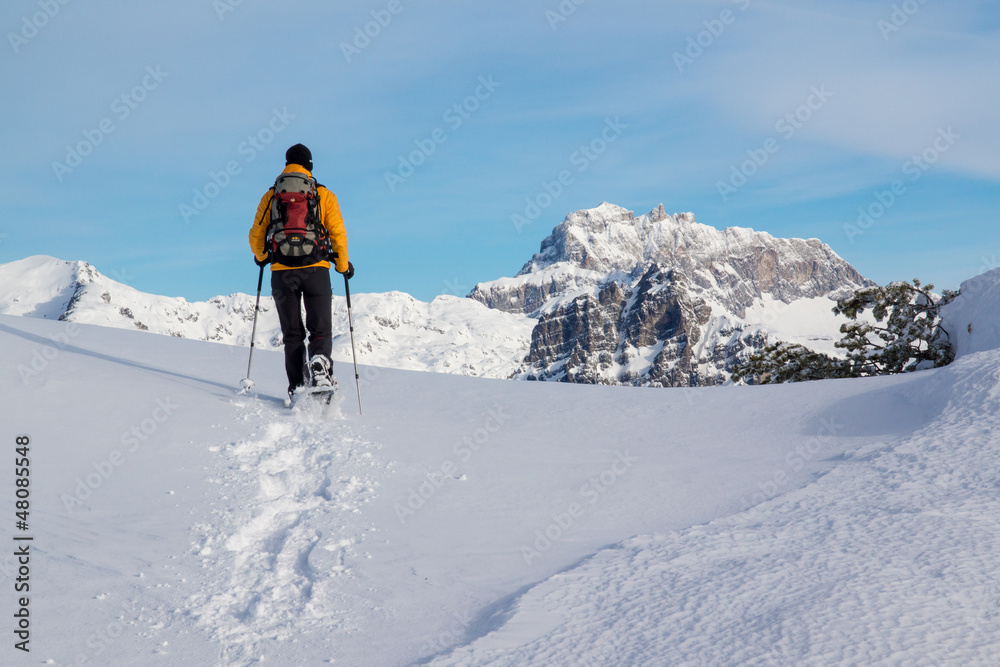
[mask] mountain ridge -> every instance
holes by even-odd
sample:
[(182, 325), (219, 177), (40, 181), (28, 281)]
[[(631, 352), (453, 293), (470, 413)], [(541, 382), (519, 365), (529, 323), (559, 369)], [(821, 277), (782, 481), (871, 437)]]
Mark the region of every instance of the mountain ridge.
[[(766, 233), (735, 227), (719, 230), (697, 222), (692, 212), (668, 215), (662, 204), (643, 216), (605, 202), (596, 208), (571, 213), (541, 242), (540, 249), (515, 276), (478, 284), (467, 297), (441, 296), (426, 304), (402, 292), (353, 295), (358, 360), (375, 365), (485, 377), (646, 386), (697, 386), (726, 383), (735, 364), (774, 340), (786, 340), (832, 354), (841, 321), (831, 314), (832, 299), (870, 282), (818, 239), (778, 239)], [(238, 293), (198, 302), (147, 294), (105, 276), (90, 264), (37, 256), (0, 266), (0, 313), (96, 324), (248, 347), (254, 312), (254, 296)], [(263, 295), (257, 331), (257, 346), (280, 350), (283, 341), (271, 298)], [(334, 332), (348, 331), (345, 299), (333, 297)], [(342, 332), (334, 338), (334, 359), (351, 359), (350, 339)]]
[[(128, 329), (245, 347), (249, 346), (256, 296), (239, 293), (214, 297), (202, 302), (189, 302), (183, 298), (147, 294), (105, 276), (87, 262), (61, 260), (45, 256), (35, 256), (0, 266), (0, 313)], [(473, 300), (443, 295), (427, 304), (399, 291), (380, 294), (352, 294), (358, 357), (365, 363), (409, 370), (433, 371), (494, 378), (509, 378), (524, 354), (533, 321), (526, 317), (493, 311)], [(257, 348), (282, 349), (282, 337), (272, 297), (262, 294), (256, 341)], [(333, 296), (334, 360), (347, 361), (352, 357), (345, 297)]]

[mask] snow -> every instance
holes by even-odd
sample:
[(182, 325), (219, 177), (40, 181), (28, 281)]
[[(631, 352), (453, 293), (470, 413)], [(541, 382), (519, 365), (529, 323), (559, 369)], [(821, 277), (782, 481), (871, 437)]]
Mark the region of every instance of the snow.
[[(812, 350), (833, 356), (843, 356), (843, 350), (836, 348), (834, 344), (843, 338), (840, 330), (840, 326), (851, 321), (844, 316), (833, 314), (832, 310), (836, 305), (836, 299), (825, 297), (804, 298), (786, 303), (765, 294), (760, 300), (748, 309), (743, 322), (752, 326), (758, 323), (759, 328), (767, 332), (770, 339), (779, 340), (802, 345)], [(867, 309), (857, 320), (874, 322), (871, 312)]]
[(56, 319), (67, 309), (75, 287), (76, 278), (72, 263), (45, 256), (36, 256), (19, 261), (0, 265), (0, 312), (5, 314)]
[(999, 638), (1000, 586), (995, 555), (1000, 543), (1000, 504), (996, 463), (1000, 436), (1000, 357), (995, 351), (963, 359), (953, 367), (930, 375), (909, 390), (927, 397), (953, 392), (948, 403), (930, 423), (910, 434), (897, 434), (869, 452), (850, 452), (840, 465), (812, 484), (773, 499), (746, 512), (685, 530), (630, 538), (537, 585), (503, 610), (501, 627), (431, 663), (437, 665), (582, 664), (940, 664), (995, 665)]
[[(639, 348), (632, 348), (628, 351), (631, 355), (625, 364), (621, 364), (621, 367), (626, 374), (638, 375), (646, 371), (664, 348), (665, 341), (659, 341), (655, 345)], [(619, 369), (615, 367), (607, 369), (606, 373), (609, 379), (616, 379)]]
[[(1000, 352), (981, 341), (949, 367), (902, 376), (754, 387), (655, 389), (516, 382), (362, 366), (365, 417), (358, 416), (351, 367), (336, 365), (341, 390), (332, 414), (280, 407), (284, 379), (280, 352), (259, 350), (254, 359), (257, 397), (233, 394), (247, 367), (244, 348), (41, 318), (0, 315), (2, 441), (31, 435), (31, 657), (5, 649), (4, 664), (185, 665), (381, 665), (774, 664), (995, 664), (1000, 604), (996, 535), (999, 527)], [(994, 300), (1000, 275), (988, 275), (956, 312), (983, 332), (1000, 323)], [(11, 605), (12, 550), (5, 550), (0, 566)], [(5, 532), (13, 528), (13, 488), (7, 486)]]
[(963, 356), (972, 353), (1000, 348), (1000, 319), (997, 315), (1000, 311), (1000, 269), (994, 269), (961, 283), (960, 295), (942, 310), (943, 325), (951, 337), (957, 356)]

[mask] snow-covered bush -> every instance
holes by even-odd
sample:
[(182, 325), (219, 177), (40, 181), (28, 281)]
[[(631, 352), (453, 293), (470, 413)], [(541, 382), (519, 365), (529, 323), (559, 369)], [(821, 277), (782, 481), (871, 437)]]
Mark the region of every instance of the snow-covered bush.
[(750, 356), (748, 360), (735, 368), (731, 376), (734, 382), (744, 381), (750, 384), (773, 384), (825, 379), (850, 376), (847, 362), (809, 349), (801, 345), (779, 341), (768, 346), (761, 352)]
[[(792, 382), (822, 379), (895, 374), (948, 365), (955, 357), (949, 334), (942, 325), (940, 310), (958, 296), (958, 292), (946, 290), (941, 296), (935, 295), (931, 284), (924, 286), (915, 278), (912, 283), (894, 282), (888, 285), (862, 288), (850, 296), (838, 300), (832, 312), (844, 315), (854, 321), (841, 325), (840, 332), (845, 336), (834, 345), (846, 351), (846, 358), (840, 359), (810, 350), (800, 345), (780, 342), (769, 346), (737, 367), (732, 374), (733, 380), (757, 384)], [(875, 322), (856, 321), (865, 310), (870, 310)]]

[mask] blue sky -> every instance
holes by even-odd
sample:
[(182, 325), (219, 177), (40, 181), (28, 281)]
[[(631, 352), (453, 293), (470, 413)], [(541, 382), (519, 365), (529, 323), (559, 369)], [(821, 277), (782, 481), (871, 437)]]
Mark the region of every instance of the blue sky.
[(488, 3), (407, 0), (335, 3), (187, 0), (162, 3), (9, 0), (0, 8), (2, 112), (0, 263), (38, 254), (89, 261), (104, 273), (144, 291), (195, 299), (255, 289), (256, 272), (245, 240), (257, 202), (283, 166), (285, 148), (301, 141), (313, 149), (316, 177), (338, 195), (345, 215), (358, 292), (406, 291), (425, 301), (440, 293), (465, 293), (477, 282), (514, 274), (567, 213), (609, 201), (644, 214), (662, 202), (669, 212), (692, 211), (705, 225), (750, 227), (780, 236), (818, 237), (877, 282), (917, 277), (947, 288), (1000, 263), (1000, 122), (1000, 43), (996, 5), (990, 2), (775, 1), (657, 2), (578, 0)]

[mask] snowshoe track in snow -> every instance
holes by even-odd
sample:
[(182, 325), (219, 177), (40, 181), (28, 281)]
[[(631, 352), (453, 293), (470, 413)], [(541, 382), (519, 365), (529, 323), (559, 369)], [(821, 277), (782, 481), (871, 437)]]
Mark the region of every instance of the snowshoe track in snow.
[[(337, 604), (343, 579), (352, 575), (348, 559), (358, 556), (357, 548), (372, 529), (361, 517), (361, 507), (375, 498), (374, 470), (382, 466), (372, 451), (377, 447), (356, 437), (347, 423), (327, 420), (326, 414), (338, 407), (313, 400), (287, 413), (249, 400), (245, 406), (245, 420), (261, 422), (258, 431), (250, 438), (221, 446), (223, 495), (237, 495), (243, 502), (226, 504), (243, 509), (220, 512), (214, 526), (196, 525), (197, 539), (192, 549), (204, 557), (203, 566), (214, 570), (195, 605), (197, 618), (222, 645), (222, 664), (246, 664), (260, 660), (259, 643), (268, 639), (286, 640), (309, 630), (340, 627)], [(256, 489), (240, 488), (249, 473), (256, 478)]]

